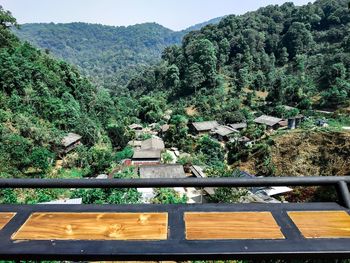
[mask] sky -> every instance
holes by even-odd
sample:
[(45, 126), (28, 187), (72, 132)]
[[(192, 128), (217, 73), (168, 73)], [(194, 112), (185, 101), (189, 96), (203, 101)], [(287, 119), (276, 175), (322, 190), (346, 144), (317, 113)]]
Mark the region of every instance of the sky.
[[(283, 4), (287, 0), (247, 0), (243, 1), (239, 0), (0, 0), (0, 4), (7, 10), (10, 10), (17, 19), (20, 24), (27, 23), (46, 23), (51, 22), (58, 23), (81, 22), (94, 23), (117, 26), (125, 26), (148, 22), (155, 22), (173, 30), (181, 30), (196, 24), (207, 21), (214, 18), (230, 14), (242, 14), (270, 4)], [(314, 0), (289, 0), (296, 5), (303, 5)]]

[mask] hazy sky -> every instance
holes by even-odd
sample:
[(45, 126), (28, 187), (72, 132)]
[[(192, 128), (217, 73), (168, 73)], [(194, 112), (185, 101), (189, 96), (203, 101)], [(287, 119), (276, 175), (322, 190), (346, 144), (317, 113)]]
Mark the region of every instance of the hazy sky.
[[(0, 0), (0, 3), (5, 9), (10, 10), (20, 23), (53, 22), (57, 23), (80, 22), (96, 23), (115, 26), (130, 25), (146, 22), (156, 22), (162, 25), (175, 30), (184, 29), (195, 24), (228, 14), (242, 14), (248, 11), (252, 11), (264, 6), (271, 4), (283, 4), (287, 0), (179, 0)], [(303, 5), (314, 0), (289, 0), (297, 5)]]

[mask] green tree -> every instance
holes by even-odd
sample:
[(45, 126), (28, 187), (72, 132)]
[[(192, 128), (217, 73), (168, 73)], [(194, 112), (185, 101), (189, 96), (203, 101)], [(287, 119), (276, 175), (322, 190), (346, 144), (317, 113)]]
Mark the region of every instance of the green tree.
[(160, 189), (156, 189), (155, 192), (155, 196), (152, 200), (152, 203), (157, 204), (186, 204), (187, 200), (187, 198), (185, 195), (181, 196), (176, 192), (172, 189), (166, 188), (162, 188)]
[(214, 165), (219, 162), (222, 162), (224, 159), (224, 153), (223, 149), (220, 144), (220, 143), (212, 139), (208, 136), (204, 136), (200, 138), (196, 147), (196, 151), (201, 154), (205, 155), (205, 160), (208, 165)]
[(312, 34), (311, 33), (304, 23), (296, 22), (294, 22), (290, 27), (287, 32), (283, 39), (283, 42), (288, 51), (290, 58), (293, 59), (296, 55), (304, 53), (309, 51), (314, 43)]
[(155, 97), (148, 96), (144, 96), (140, 98), (140, 107), (141, 105), (140, 114), (140, 119), (146, 122), (151, 123), (160, 121), (164, 114), (166, 104), (165, 100), (160, 93), (158, 97), (154, 96)]
[(17, 40), (17, 38), (12, 34), (11, 33), (9, 29), (14, 26), (18, 28), (18, 25), (16, 19), (12, 16), (11, 12), (4, 10), (2, 6), (0, 4), (0, 48), (3, 47), (7, 46)]
[(30, 154), (31, 165), (35, 168), (42, 170), (44, 172), (50, 167), (53, 162), (55, 156), (54, 155), (54, 154), (47, 149), (43, 147), (37, 147), (33, 149), (31, 155)]

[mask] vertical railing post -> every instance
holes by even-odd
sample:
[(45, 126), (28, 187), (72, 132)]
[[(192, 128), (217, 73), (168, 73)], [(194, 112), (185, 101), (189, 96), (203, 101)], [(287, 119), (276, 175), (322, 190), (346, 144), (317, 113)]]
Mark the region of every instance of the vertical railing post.
[(340, 200), (339, 200), (343, 206), (349, 209), (350, 209), (350, 192), (348, 187), (347, 182), (343, 181), (341, 181), (337, 183), (337, 190), (338, 196)]

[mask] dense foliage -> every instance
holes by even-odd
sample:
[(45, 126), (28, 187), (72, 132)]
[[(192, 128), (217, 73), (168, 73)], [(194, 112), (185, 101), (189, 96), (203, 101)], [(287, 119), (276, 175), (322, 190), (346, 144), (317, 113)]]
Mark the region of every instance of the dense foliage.
[(128, 85), (129, 89), (146, 92), (154, 90), (163, 90), (169, 93), (171, 99), (191, 95), (196, 95), (196, 99), (191, 102), (206, 116), (223, 116), (229, 114), (237, 119), (245, 117), (236, 114), (241, 102), (248, 106), (261, 106), (257, 101), (262, 93), (268, 92), (267, 101), (270, 106), (285, 104), (304, 109), (312, 107), (325, 107), (334, 108), (346, 104), (350, 96), (350, 55), (350, 14), (347, 0), (319, 0), (299, 8), (288, 2), (280, 6), (269, 6), (241, 16), (228, 16), (217, 25), (209, 25), (198, 31), (192, 32), (185, 36), (181, 47), (175, 46), (166, 48), (163, 54), (163, 62), (152, 69), (148, 69), (139, 77), (134, 78)]
[(120, 104), (126, 101), (114, 101), (108, 92), (102, 89), (97, 89), (73, 67), (65, 62), (56, 60), (26, 43), (21, 42), (9, 31), (10, 25), (16, 25), (15, 19), (7, 12), (0, 8), (0, 31), (3, 32), (0, 51), (0, 176), (7, 176), (42, 175), (55, 166), (55, 161), (60, 149), (61, 139), (69, 132), (75, 132), (81, 135), (83, 144), (77, 151), (78, 156), (71, 156), (68, 166), (84, 168), (86, 175), (102, 172), (109, 168), (114, 157), (112, 153), (113, 147), (124, 147), (127, 142), (124, 123), (123, 112), (118, 110)]
[(113, 90), (117, 89), (126, 84), (131, 77), (144, 68), (159, 61), (164, 48), (171, 45), (180, 44), (183, 36), (191, 30), (199, 29), (206, 25), (214, 23), (218, 23), (220, 19), (218, 18), (194, 26), (186, 30), (176, 32), (155, 23), (147, 23), (124, 27), (119, 27), (82, 23), (56, 24), (52, 23), (48, 24), (26, 24), (22, 26), (20, 30), (14, 30), (14, 33), (21, 39), (25, 40), (71, 63), (78, 66), (80, 70), (88, 76), (98, 85)]

